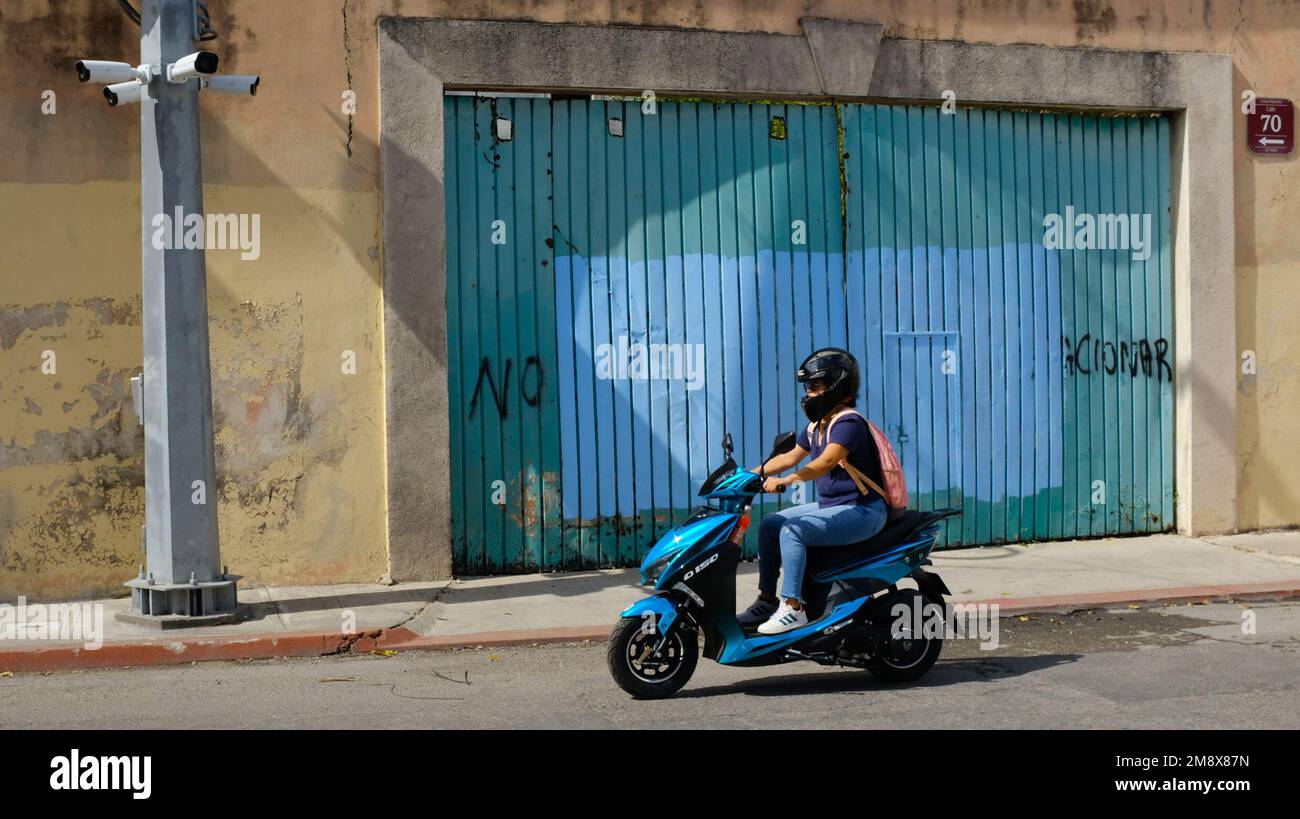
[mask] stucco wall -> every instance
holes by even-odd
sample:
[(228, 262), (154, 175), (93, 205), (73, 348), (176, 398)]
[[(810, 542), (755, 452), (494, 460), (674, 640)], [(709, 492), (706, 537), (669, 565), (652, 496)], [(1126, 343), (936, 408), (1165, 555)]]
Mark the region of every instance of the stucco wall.
[[(1294, 6), (1269, 2), (1171, 4), (1082, 2), (843, 2), (451, 3), (411, 0), (269, 2), (211, 0), (223, 71), (261, 73), (265, 81), (255, 100), (206, 96), (202, 102), (207, 210), (261, 214), (261, 257), (247, 262), (229, 250), (208, 253), (222, 548), (226, 563), (255, 583), (368, 581), (387, 570), (376, 18), (381, 14), (685, 27), (798, 34), (802, 15), (883, 23), (885, 37), (1232, 53), (1235, 94), (1249, 87), (1262, 96), (1297, 97), (1300, 17)], [(0, 213), (5, 229), (0, 266), (0, 596), (54, 597), (117, 591), (141, 560), (142, 435), (130, 411), (128, 379), (140, 362), (138, 109), (108, 109), (95, 86), (79, 86), (70, 67), (77, 57), (137, 59), (139, 33), (110, 0), (6, 0), (0, 19)], [(1300, 261), (1299, 206), (1288, 191), (1300, 159), (1258, 159), (1245, 151), (1239, 128), (1234, 170), (1236, 233), (1238, 347), (1258, 353), (1258, 374), (1238, 376), (1238, 525), (1242, 529), (1300, 524), (1300, 468), (1288, 454), (1300, 436), (1300, 332), (1295, 321), (1300, 293), (1290, 282)], [(339, 356), (348, 348), (357, 352), (357, 374), (342, 374)], [(341, 93), (355, 90), (356, 116), (341, 113)], [(57, 373), (41, 373), (43, 349), (57, 353)], [(42, 91), (55, 91), (57, 114), (42, 114)]]

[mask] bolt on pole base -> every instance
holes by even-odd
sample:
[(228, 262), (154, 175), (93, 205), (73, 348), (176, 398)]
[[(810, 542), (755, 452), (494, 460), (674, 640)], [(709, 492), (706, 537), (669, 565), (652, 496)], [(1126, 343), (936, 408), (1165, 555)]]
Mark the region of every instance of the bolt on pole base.
[(217, 625), (238, 622), (246, 612), (247, 608), (238, 604), (236, 584), (240, 577), (228, 574), (224, 579), (215, 581), (183, 583), (163, 583), (144, 578), (133, 579), (123, 584), (132, 589), (132, 612), (118, 612), (117, 619), (122, 622), (162, 629), (169, 629)]

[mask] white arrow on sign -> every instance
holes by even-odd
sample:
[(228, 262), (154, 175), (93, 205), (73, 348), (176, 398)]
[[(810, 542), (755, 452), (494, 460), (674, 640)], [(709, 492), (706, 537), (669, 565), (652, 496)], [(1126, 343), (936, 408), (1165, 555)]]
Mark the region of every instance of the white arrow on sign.
[(1265, 137), (1261, 137), (1259, 140), (1259, 144), (1264, 145), (1276, 144), (1280, 145), (1285, 143), (1285, 140), (1281, 139), (1273, 139)]

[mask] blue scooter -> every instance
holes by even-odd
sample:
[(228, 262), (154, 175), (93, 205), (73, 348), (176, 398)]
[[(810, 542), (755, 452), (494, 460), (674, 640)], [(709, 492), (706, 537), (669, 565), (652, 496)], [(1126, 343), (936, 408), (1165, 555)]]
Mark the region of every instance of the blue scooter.
[[(926, 606), (936, 605), (948, 618), (944, 595), (952, 595), (939, 575), (925, 570), (938, 535), (940, 520), (960, 513), (960, 509), (897, 512), (875, 537), (851, 545), (810, 549), (802, 587), (810, 623), (779, 635), (758, 635), (756, 625), (743, 629), (736, 618), (736, 571), (754, 497), (763, 490), (765, 464), (795, 447), (795, 434), (788, 432), (776, 436), (771, 453), (756, 473), (738, 467), (732, 458), (732, 441), (729, 432), (721, 442), (727, 460), (707, 478), (698, 495), (717, 503), (697, 508), (684, 522), (660, 538), (641, 564), (641, 582), (658, 592), (625, 609), (609, 640), (607, 658), (615, 682), (636, 698), (660, 698), (673, 695), (688, 682), (698, 664), (700, 634), (705, 657), (730, 666), (762, 666), (799, 660), (861, 668), (888, 682), (915, 681), (932, 667), (942, 650), (942, 638), (929, 629), (913, 633), (919, 617), (897, 616), (897, 604), (907, 604), (907, 611), (934, 611)], [(916, 589), (897, 586), (904, 578), (913, 579)]]

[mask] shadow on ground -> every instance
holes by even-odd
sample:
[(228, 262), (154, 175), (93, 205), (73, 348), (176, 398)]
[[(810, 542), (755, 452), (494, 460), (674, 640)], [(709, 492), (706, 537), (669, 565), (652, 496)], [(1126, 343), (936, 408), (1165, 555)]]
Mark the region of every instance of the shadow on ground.
[(932, 688), (978, 680), (990, 681), (1011, 678), (1075, 662), (1082, 658), (1081, 654), (1004, 657), (940, 661), (919, 681), (904, 684), (884, 683), (867, 672), (850, 669), (824, 671), (745, 680), (730, 684), (695, 688), (688, 687), (677, 694), (676, 698), (698, 698), (741, 693), (756, 696), (793, 696), (826, 693), (870, 692), (919, 688)]

